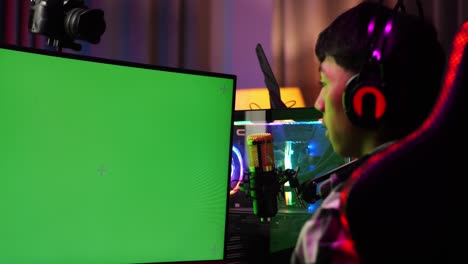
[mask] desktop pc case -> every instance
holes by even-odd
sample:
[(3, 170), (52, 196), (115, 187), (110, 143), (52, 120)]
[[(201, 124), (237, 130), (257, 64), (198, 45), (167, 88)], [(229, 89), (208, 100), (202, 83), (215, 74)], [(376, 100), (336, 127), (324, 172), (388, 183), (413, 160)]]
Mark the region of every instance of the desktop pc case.
[[(249, 110), (235, 111), (234, 118), (232, 149), (230, 208), (252, 208), (252, 203), (247, 194), (239, 187), (248, 182), (249, 159), (247, 145), (247, 137), (252, 134), (261, 133), (271, 133), (273, 140), (275, 167), (282, 170), (291, 169), (298, 171), (297, 178), (300, 184), (319, 176), (346, 163), (346, 159), (339, 156), (334, 152), (330, 143), (325, 134), (326, 128), (322, 125), (320, 112), (313, 108), (288, 108), (286, 109)], [(314, 205), (301, 204), (295, 192), (285, 183), (285, 197), (279, 197), (278, 209), (305, 208), (312, 211)]]
[(270, 133), (272, 137), (275, 167), (279, 169), (298, 169), (297, 177), (299, 184), (318, 177), (348, 162), (346, 158), (337, 155), (325, 135), (325, 129), (321, 121), (322, 114), (314, 108), (288, 108), (284, 109), (248, 110), (237, 110), (234, 114), (234, 124), (232, 134), (232, 155), (229, 208), (229, 222), (227, 246), (227, 260), (248, 263), (282, 260), (286, 263), (295, 244), (300, 230), (303, 225), (311, 216), (321, 201), (311, 204), (305, 202), (301, 205), (298, 195), (286, 183), (284, 187), (284, 197), (282, 191), (278, 195), (278, 213), (269, 221), (263, 221), (253, 213), (253, 207), (252, 200), (246, 190), (238, 187), (248, 183), (249, 169), (248, 144), (247, 139), (249, 135), (259, 133)]

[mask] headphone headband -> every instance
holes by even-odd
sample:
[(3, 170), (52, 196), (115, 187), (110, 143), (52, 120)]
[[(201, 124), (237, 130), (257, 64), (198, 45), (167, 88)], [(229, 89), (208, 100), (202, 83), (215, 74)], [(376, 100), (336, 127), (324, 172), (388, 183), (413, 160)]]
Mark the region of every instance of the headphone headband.
[(379, 16), (376, 16), (370, 20), (367, 29), (367, 33), (371, 43), (369, 49), (369, 59), (362, 67), (360, 72), (354, 76), (349, 80), (343, 95), (343, 106), (348, 117), (352, 123), (360, 127), (367, 128), (373, 128), (379, 126), (386, 116), (389, 103), (387, 96), (388, 88), (385, 80), (383, 62), (386, 51), (388, 40), (391, 36), (395, 16), (403, 2), (400, 0), (394, 8), (391, 16), (380, 24), (378, 20)]

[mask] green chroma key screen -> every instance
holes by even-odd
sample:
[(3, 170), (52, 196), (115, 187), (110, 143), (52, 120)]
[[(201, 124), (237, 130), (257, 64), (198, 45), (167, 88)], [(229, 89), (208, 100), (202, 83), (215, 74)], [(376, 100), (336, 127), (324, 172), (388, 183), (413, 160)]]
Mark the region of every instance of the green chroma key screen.
[(142, 263), (222, 260), (224, 258), (231, 157), (231, 133), (236, 77), (232, 75), (165, 68), (28, 49), (2, 46), (0, 53), (0, 263)]

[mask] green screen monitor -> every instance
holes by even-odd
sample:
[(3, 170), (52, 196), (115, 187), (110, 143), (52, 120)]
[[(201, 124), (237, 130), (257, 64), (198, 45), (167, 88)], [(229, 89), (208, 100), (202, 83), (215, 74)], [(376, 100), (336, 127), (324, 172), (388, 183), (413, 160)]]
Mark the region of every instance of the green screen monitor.
[(232, 75), (161, 67), (9, 46), (0, 47), (0, 263), (119, 263), (216, 262), (225, 259), (225, 250), (231, 157), (231, 135), (236, 76)]

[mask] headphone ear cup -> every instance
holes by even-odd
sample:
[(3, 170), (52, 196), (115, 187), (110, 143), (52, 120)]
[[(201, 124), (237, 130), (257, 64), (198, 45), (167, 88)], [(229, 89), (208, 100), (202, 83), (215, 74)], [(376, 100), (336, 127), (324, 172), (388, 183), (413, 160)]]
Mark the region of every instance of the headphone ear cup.
[(356, 74), (350, 78), (346, 86), (342, 99), (343, 103), (343, 107), (348, 118), (354, 125), (365, 128), (374, 128), (380, 125), (381, 121), (385, 116), (387, 111), (387, 99), (384, 93), (384, 87), (377, 81), (364, 81), (360, 80), (361, 74)]
[(346, 87), (342, 97), (343, 107), (345, 111), (345, 112), (349, 117), (348, 113), (353, 110), (352, 109), (352, 96), (353, 92), (356, 88), (359, 82), (359, 78), (360, 74), (359, 73), (354, 75), (350, 78), (346, 84)]

